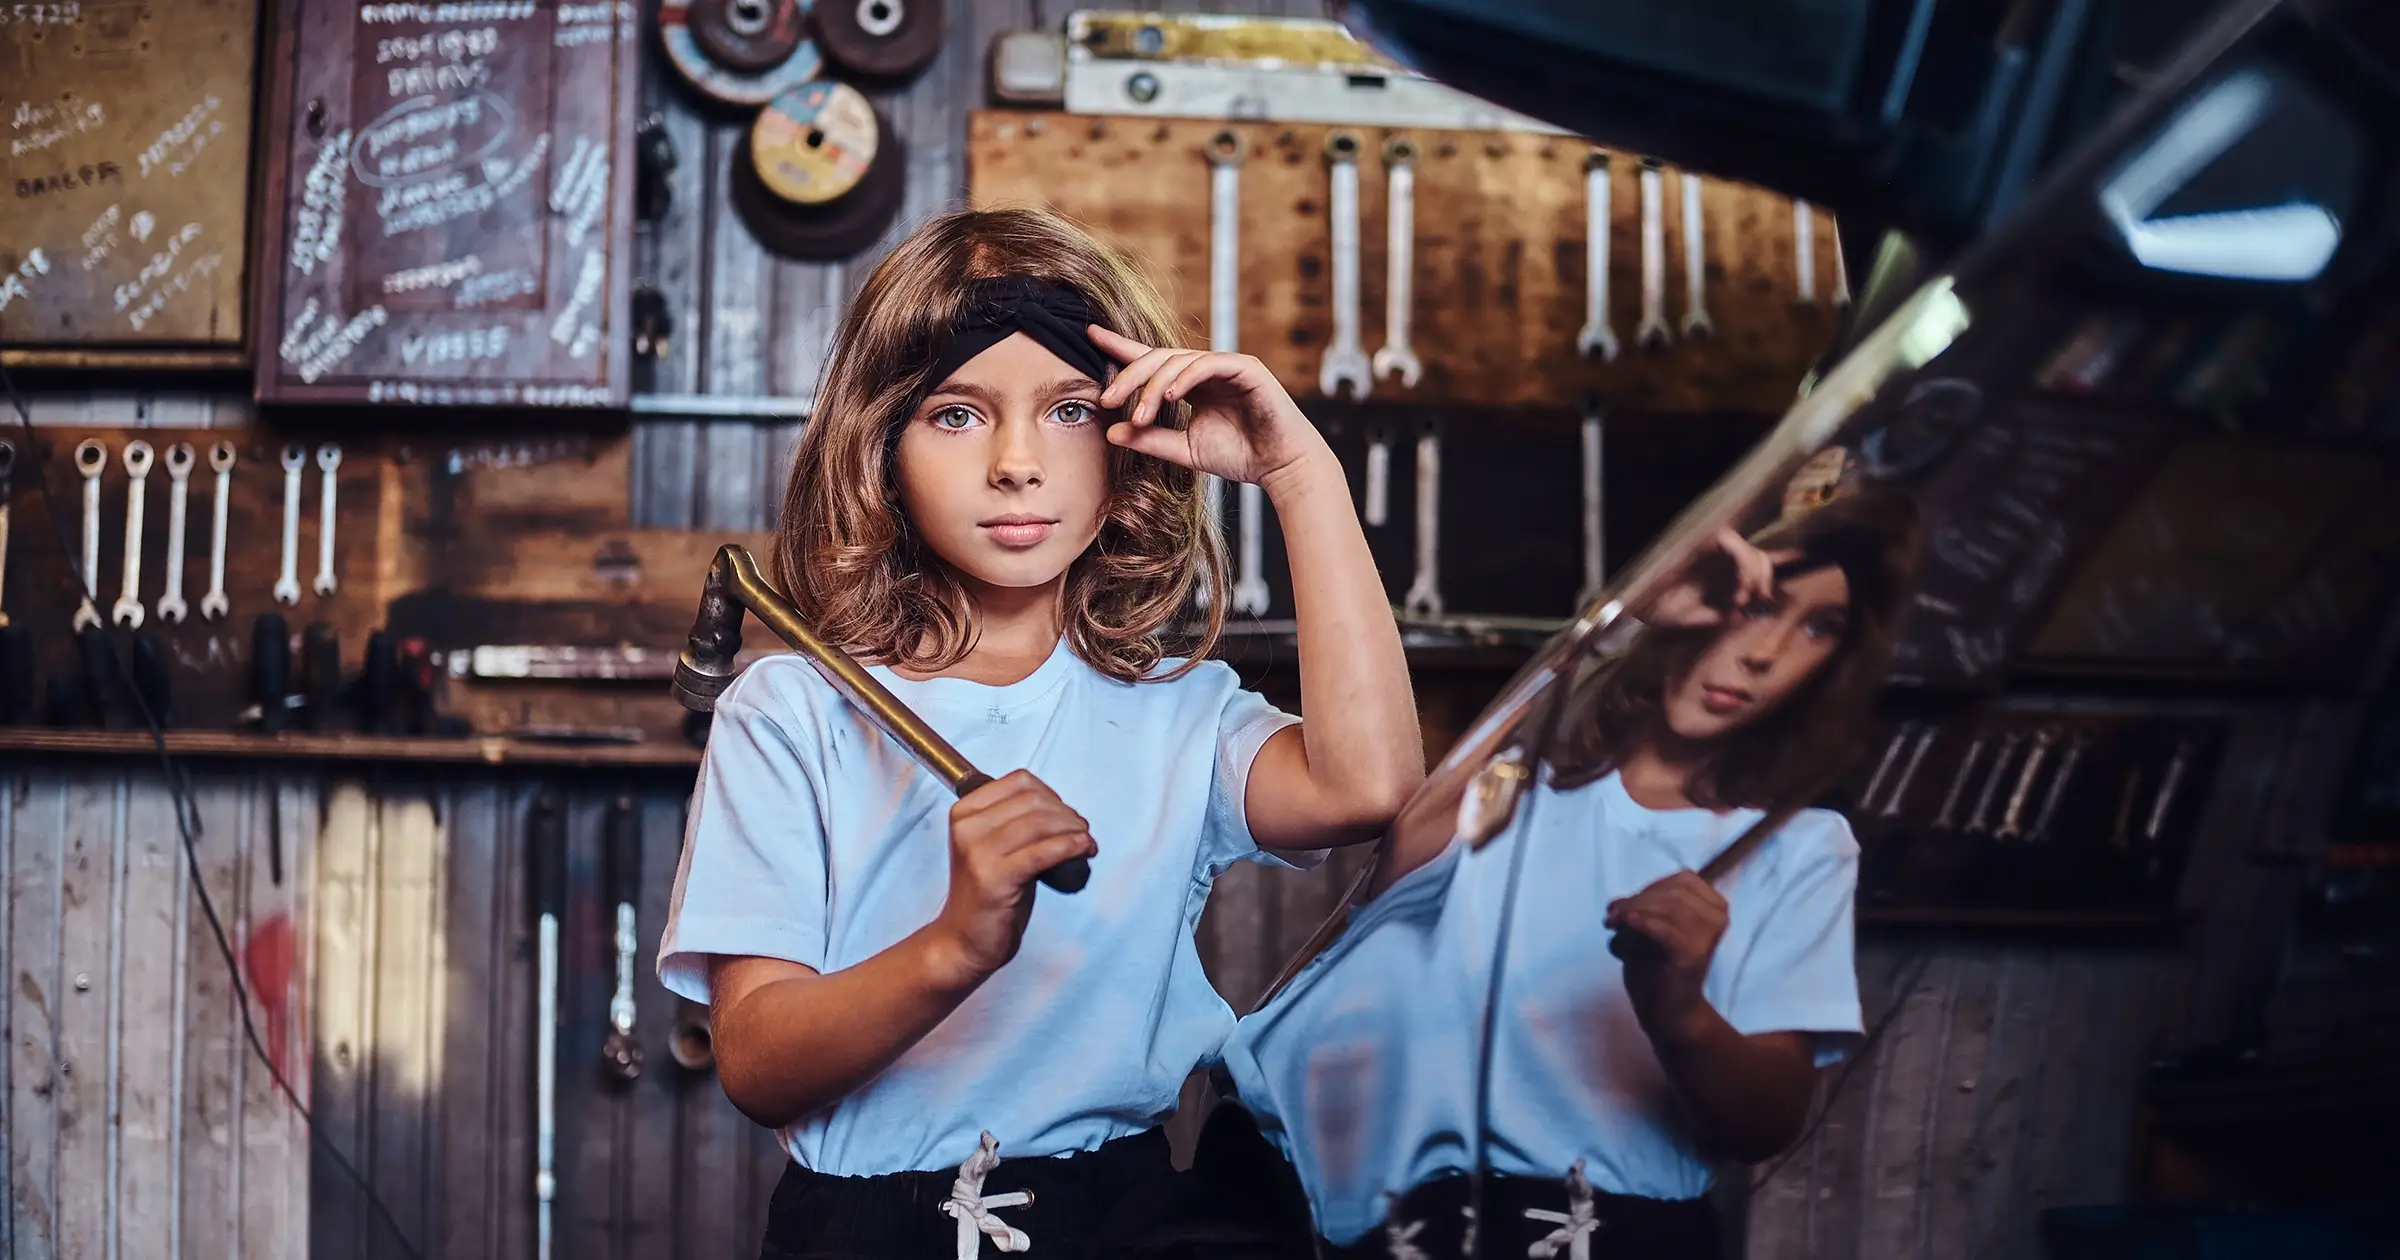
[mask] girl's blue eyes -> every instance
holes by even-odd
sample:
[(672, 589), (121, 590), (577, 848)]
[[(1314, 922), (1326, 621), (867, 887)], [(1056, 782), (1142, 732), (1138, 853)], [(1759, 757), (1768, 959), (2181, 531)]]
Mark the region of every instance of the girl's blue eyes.
[[(981, 422), (982, 418), (972, 409), (962, 405), (948, 405), (937, 409), (928, 419), (934, 427), (951, 432), (962, 432)], [(1098, 415), (1098, 408), (1088, 401), (1071, 399), (1058, 404), (1051, 410), (1049, 418), (1065, 426), (1073, 427), (1092, 422)]]

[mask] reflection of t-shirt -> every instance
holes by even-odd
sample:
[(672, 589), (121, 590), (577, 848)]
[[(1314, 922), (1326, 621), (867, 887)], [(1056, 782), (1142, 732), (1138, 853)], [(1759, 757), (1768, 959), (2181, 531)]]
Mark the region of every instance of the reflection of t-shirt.
[[(1293, 986), (1239, 1030), (1226, 1056), (1242, 1096), (1299, 1167), (1328, 1238), (1347, 1243), (1382, 1219), (1383, 1195), (1471, 1165), (1477, 1038), (1511, 863), (1523, 849), (1494, 1042), (1487, 1156), (1496, 1171), (1557, 1179), (1579, 1158), (1600, 1190), (1680, 1200), (1705, 1194), (1712, 1175), (1678, 1116), (1670, 1087), (1622, 987), (1622, 965), (1607, 949), (1604, 907), (1678, 870), (1699, 867), (1760, 817), (1759, 811), (1651, 810), (1634, 803), (1614, 774), (1566, 792), (1545, 786), (1523, 802), (1513, 825), (1479, 851), (1454, 850), (1395, 886)], [(1853, 957), (1853, 909), (1858, 849), (1840, 814), (1805, 809), (1721, 883), (1730, 914), (1703, 992), (1737, 1031), (1816, 1033), (1819, 1064), (1835, 1062), (1855, 1045), (1861, 1026)], [(1383, 1088), (1373, 1102), (1324, 1108), (1323, 1063), (1365, 1064)], [(1374, 1133), (1369, 1143), (1346, 1136), (1361, 1127)]]
[[(990, 1129), (1006, 1158), (1065, 1154), (1146, 1129), (1172, 1111), (1188, 1073), (1216, 1056), (1233, 1018), (1200, 969), (1193, 932), (1212, 880), (1234, 861), (1261, 856), (1245, 818), (1250, 763), (1269, 737), (1295, 720), (1239, 686), (1232, 669), (1212, 661), (1173, 681), (1123, 684), (1092, 670), (1063, 644), (1029, 677), (1001, 688), (959, 679), (905, 680), (877, 666), (876, 677), (987, 774), (1028, 768), (1087, 819), (1100, 848), (1088, 887), (1071, 896), (1040, 890), (1018, 955), (873, 1081), (779, 1134), (799, 1164), (827, 1174), (853, 1176), (956, 1167)], [(825, 972), (858, 964), (932, 921), (945, 901), (949, 877), (948, 812), (954, 798), (797, 657), (771, 657), (752, 666), (719, 698), (659, 958), (659, 975), (672, 991), (705, 1002), (708, 954), (786, 958)]]

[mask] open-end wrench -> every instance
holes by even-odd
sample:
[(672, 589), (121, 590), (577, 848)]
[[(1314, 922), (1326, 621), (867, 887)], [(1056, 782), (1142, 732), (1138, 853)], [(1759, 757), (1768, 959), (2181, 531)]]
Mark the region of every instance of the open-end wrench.
[(2081, 760), (2093, 740), (2088, 729), (2077, 732), (2071, 740), (2058, 770), (2052, 780), (2037, 818), (2027, 836), (2031, 841), (2045, 841), (2050, 838), (2056, 813)]
[(1583, 582), (1577, 596), (1577, 611), (1588, 608), (1605, 587), (1604, 478), (1605, 409), (1595, 396), (1587, 400), (1581, 423), (1581, 482)]
[(316, 462), (321, 474), (320, 566), (313, 585), (314, 592), (320, 596), (333, 594), (338, 586), (334, 568), (336, 541), (338, 470), (341, 462), (341, 449), (337, 443), (324, 443), (317, 449)]
[(1915, 727), (1914, 722), (1902, 722), (1892, 735), (1859, 801), (1861, 810), (1871, 809), (1899, 756)]
[(1997, 840), (2014, 840), (2024, 835), (2023, 815), (2033, 787), (2038, 781), (2040, 771), (2051, 749), (2060, 738), (2060, 732), (2055, 727), (2045, 727), (2037, 733), (2015, 787), (2011, 794), (2001, 822), (1995, 833)]
[(1391, 440), (1388, 431), (1378, 428), (1370, 430), (1364, 475), (1362, 519), (1366, 526), (1380, 526), (1387, 523)]
[[(1224, 353), (1238, 353), (1240, 286), (1239, 218), (1241, 168), (1246, 157), (1247, 141), (1241, 133), (1228, 127), (1212, 136), (1204, 150), (1210, 169), (1210, 349)], [(1213, 474), (1203, 474), (1203, 494), (1211, 525), (1221, 538), (1225, 514), (1222, 480)], [(1201, 587), (1204, 600), (1207, 587)]]
[(232, 442), (217, 441), (210, 450), (209, 463), (216, 476), (216, 490), (213, 506), (213, 530), (211, 548), (211, 584), (200, 604), (202, 616), (209, 621), (221, 620), (229, 611), (229, 601), (225, 591), (225, 553), (231, 473), (236, 461), (236, 450)]
[(1351, 388), (1353, 398), (1364, 400), (1371, 390), (1371, 367), (1360, 338), (1360, 246), (1358, 160), (1360, 143), (1354, 132), (1334, 131), (1327, 138), (1325, 150), (1329, 169), (1329, 198), (1333, 300), (1333, 331), (1320, 368), (1319, 389), (1326, 397), (1339, 397), (1345, 383)]
[(2155, 845), (2161, 836), (2192, 758), (2197, 749), (2196, 742), (2187, 737), (2179, 741), (2164, 772), (2160, 787), (2143, 830), (2143, 837), (2146, 843)]
[(1990, 772), (1979, 795), (1973, 812), (1962, 830), (1970, 835), (1987, 833), (1991, 826), (1989, 814), (1999, 786), (2022, 739), (2019, 733), (2012, 731), (2003, 736)]
[(1265, 503), (1262, 487), (1254, 483), (1245, 482), (1240, 485), (1240, 519), (1238, 523), (1237, 576), (1231, 592), (1230, 605), (1233, 612), (1260, 615), (1268, 610), (1269, 588), (1263, 573), (1263, 531)]
[(1847, 308), (1851, 303), (1851, 292), (1847, 276), (1846, 263), (1837, 224), (1828, 224), (1833, 230), (1829, 233), (1833, 240), (1833, 276), (1831, 298), (1832, 305), (1837, 308)]
[(105, 449), (98, 441), (88, 439), (78, 445), (74, 454), (75, 466), (84, 479), (82, 536), (84, 597), (73, 615), (72, 626), (78, 632), (101, 623), (101, 619), (96, 606), (99, 553), (100, 478), (107, 461)]
[(196, 462), (194, 449), (189, 442), (177, 442), (168, 447), (163, 461), (170, 480), (169, 526), (166, 565), (165, 591), (157, 602), (157, 610), (161, 620), (170, 625), (181, 625), (189, 610), (182, 592), (186, 545), (186, 522), (189, 476)]
[(1795, 247), (1795, 272), (1796, 302), (1802, 305), (1813, 306), (1817, 303), (1815, 269), (1814, 222), (1813, 208), (1807, 200), (1795, 199), (1793, 203), (1793, 216)]
[(1609, 275), (1612, 229), (1611, 194), (1611, 157), (1606, 151), (1593, 151), (1585, 162), (1586, 212), (1586, 320), (1578, 335), (1577, 348), (1582, 357), (1613, 361), (1621, 349), (1609, 321)]
[(1387, 171), (1387, 265), (1385, 342), (1372, 357), (1372, 375), (1381, 380), (1396, 380), (1404, 388), (1413, 388), (1421, 378), (1422, 366), (1411, 346), (1410, 332), (1413, 285), (1413, 165), (1417, 150), (1406, 137), (1395, 136), (1387, 139), (1382, 152)]
[(1908, 793), (1915, 777), (1936, 738), (1939, 728), (1929, 723), (1924, 726), (1892, 791), (1879, 815), (1885, 819), (1899, 818), (1902, 804)]
[(1971, 780), (1988, 742), (1986, 737), (1978, 735), (1972, 742), (1963, 758), (1932, 825), (1933, 830), (1944, 831), (1953, 830), (1957, 826), (1956, 814), (1967, 785)]
[(1440, 617), (1445, 609), (1438, 584), (1438, 541), (1440, 474), (1440, 437), (1429, 428), (1418, 438), (1416, 450), (1416, 539), (1417, 567), (1414, 579), (1404, 598), (1403, 611), (1410, 616)]
[(1665, 315), (1665, 255), (1663, 209), (1663, 172), (1658, 159), (1645, 157), (1639, 161), (1642, 312), (1636, 340), (1645, 350), (1661, 350), (1673, 342), (1673, 334)]
[(9, 620), (5, 607), (5, 576), (14, 468), (16, 453), (14, 444), (0, 439), (0, 628), (8, 627)]
[(111, 620), (118, 625), (137, 629), (144, 621), (145, 611), (139, 597), (142, 537), (145, 529), (146, 479), (154, 460), (154, 450), (147, 442), (137, 439), (127, 443), (120, 458), (129, 478), (126, 533), (123, 559), (121, 594), (111, 608)]
[(280, 454), (280, 462), (285, 474), (281, 573), (273, 588), (273, 597), (279, 604), (296, 605), (301, 594), (296, 572), (302, 471), (307, 461), (307, 453), (300, 444), (286, 444)]
[(1686, 276), (1687, 310), (1682, 329), (1686, 340), (1712, 338), (1715, 331), (1705, 304), (1706, 276), (1706, 253), (1702, 180), (1697, 174), (1685, 169), (1679, 173), (1682, 208), (1682, 237)]

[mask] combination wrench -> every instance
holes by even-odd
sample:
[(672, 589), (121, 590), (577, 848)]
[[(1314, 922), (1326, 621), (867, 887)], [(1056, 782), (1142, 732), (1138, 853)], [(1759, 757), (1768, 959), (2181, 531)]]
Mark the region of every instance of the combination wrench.
[(1861, 810), (1871, 809), (1898, 758), (1914, 730), (1914, 722), (1903, 722), (1893, 733), (1859, 801)]
[(217, 441), (210, 450), (209, 463), (216, 476), (216, 490), (213, 506), (213, 531), (211, 549), (211, 584), (200, 604), (202, 617), (212, 622), (223, 619), (229, 611), (229, 601), (225, 591), (225, 543), (227, 531), (231, 473), (236, 461), (236, 449), (231, 442)]
[(338, 471), (341, 461), (341, 449), (337, 443), (324, 443), (318, 449), (315, 458), (321, 477), (320, 565), (312, 586), (318, 596), (332, 595), (339, 588), (334, 569), (336, 541)]
[(1382, 152), (1387, 171), (1387, 244), (1386, 341), (1371, 358), (1372, 373), (1379, 380), (1396, 380), (1404, 388), (1415, 388), (1423, 369), (1411, 346), (1410, 333), (1413, 280), (1413, 165), (1417, 150), (1406, 137), (1393, 136), (1386, 141)]
[(1579, 353), (1585, 358), (1613, 362), (1620, 352), (1620, 345), (1609, 323), (1609, 273), (1613, 227), (1611, 203), (1611, 157), (1606, 151), (1593, 151), (1585, 162), (1586, 214), (1586, 320), (1576, 339)]
[(284, 605), (296, 605), (301, 594), (296, 572), (302, 471), (307, 461), (306, 450), (298, 444), (287, 444), (282, 449), (279, 459), (285, 474), (281, 573), (273, 588), (273, 599)]
[(2043, 804), (2027, 838), (2033, 841), (2047, 841), (2051, 836), (2053, 823), (2061, 802), (2082, 758), (2092, 742), (2090, 731), (2079, 731), (2072, 739), (2046, 794)]
[(1595, 397), (1588, 399), (1581, 423), (1581, 480), (1583, 583), (1576, 600), (1578, 612), (1590, 607), (1605, 587), (1604, 478), (1605, 409)]
[(1636, 335), (1638, 344), (1649, 350), (1661, 350), (1672, 344), (1673, 336), (1665, 315), (1665, 255), (1663, 209), (1663, 171), (1658, 159), (1645, 157), (1639, 160), (1642, 312)]
[(2179, 741), (2162, 777), (2161, 785), (2143, 829), (2143, 838), (2147, 844), (2154, 845), (2159, 841), (2190, 763), (2197, 749), (2195, 741), (2187, 737)]
[(1682, 238), (1686, 274), (1687, 310), (1682, 330), (1687, 341), (1714, 337), (1714, 327), (1705, 305), (1706, 275), (1706, 254), (1702, 178), (1687, 170), (1679, 173), (1682, 207)]
[(1362, 520), (1367, 526), (1382, 526), (1388, 519), (1388, 498), (1391, 441), (1387, 431), (1377, 428), (1370, 430), (1364, 476)]
[(72, 626), (77, 632), (101, 624), (101, 619), (96, 606), (99, 551), (100, 478), (107, 461), (105, 449), (99, 442), (88, 439), (78, 445), (74, 454), (75, 466), (84, 479), (83, 506), (83, 564), (84, 598), (73, 615)]
[(1919, 735), (1897, 782), (1880, 813), (1882, 818), (1891, 819), (1900, 817), (1902, 804), (1938, 733), (1938, 728), (1929, 722)]
[(145, 527), (146, 479), (154, 460), (154, 450), (147, 442), (137, 439), (127, 443), (120, 458), (129, 478), (121, 594), (111, 608), (111, 620), (118, 625), (136, 629), (143, 624), (145, 613), (139, 597), (142, 535)]
[(1953, 831), (1957, 825), (1956, 814), (1967, 785), (1972, 780), (1974, 772), (1987, 745), (1987, 737), (1978, 735), (1971, 743), (1963, 758), (1931, 828), (1937, 831)]
[(1990, 772), (1984, 783), (1973, 812), (1963, 830), (1968, 835), (1986, 834), (1990, 829), (1989, 814), (1999, 786), (2022, 739), (2019, 733), (2012, 731), (2003, 736)]
[(1438, 537), (1440, 474), (1440, 440), (1438, 434), (1429, 428), (1418, 438), (1416, 450), (1416, 535), (1417, 567), (1415, 577), (1404, 598), (1403, 611), (1410, 616), (1440, 617), (1445, 609), (1438, 585)]
[[(1245, 137), (1229, 127), (1213, 135), (1203, 151), (1210, 167), (1210, 349), (1225, 353), (1238, 353), (1240, 251), (1239, 246), (1240, 176), (1247, 149)], [(1221, 537), (1224, 523), (1223, 480), (1213, 474), (1203, 474), (1203, 496), (1211, 528)], [(1199, 588), (1205, 603), (1207, 586)]]
[(1815, 271), (1814, 222), (1813, 208), (1808, 201), (1796, 198), (1793, 202), (1793, 216), (1795, 247), (1795, 283), (1797, 304), (1813, 306), (1817, 303)]
[(1329, 398), (1340, 397), (1344, 384), (1350, 386), (1352, 398), (1363, 400), (1370, 394), (1372, 376), (1370, 364), (1361, 342), (1359, 305), (1360, 266), (1358, 161), (1359, 141), (1355, 134), (1337, 130), (1328, 136), (1325, 149), (1329, 170), (1329, 207), (1332, 249), (1333, 331), (1319, 372), (1319, 391)]
[(6, 628), (10, 623), (5, 607), (5, 578), (14, 466), (16, 453), (14, 445), (6, 440), (0, 440), (0, 628)]
[(177, 442), (168, 447), (163, 461), (170, 480), (170, 498), (165, 590), (156, 605), (161, 620), (170, 625), (181, 625), (189, 612), (182, 592), (186, 547), (186, 523), (189, 477), (196, 461), (194, 448), (187, 442)]
[(2033, 787), (2038, 782), (2040, 771), (2050, 751), (2060, 739), (2060, 732), (2054, 727), (2046, 727), (2038, 732), (1995, 834), (1998, 840), (2016, 840), (2024, 835), (2023, 815)]
[(1851, 293), (1846, 270), (1846, 263), (1837, 224), (1829, 224), (1834, 246), (1832, 255), (1833, 273), (1831, 303), (1835, 308), (1847, 308), (1851, 303)]

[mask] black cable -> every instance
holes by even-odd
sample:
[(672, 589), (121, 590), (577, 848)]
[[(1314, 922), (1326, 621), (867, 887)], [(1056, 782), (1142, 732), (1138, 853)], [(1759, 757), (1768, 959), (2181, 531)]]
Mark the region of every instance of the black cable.
[(1909, 962), (1905, 976), (1895, 986), (1892, 1002), (1836, 1076), (1818, 1113), (1791, 1146), (1762, 1172), (1752, 1179), (1749, 1189), (1754, 1194), (1764, 1187), (1792, 1158), (1808, 1147), (1830, 1114), (1838, 1097), (1860, 1065), (1866, 1061), (1903, 1008), (1931, 960), (1930, 952), (1921, 950)]
[[(192, 887), (229, 973), (247, 1043), (315, 1142), (369, 1201), (408, 1260), (424, 1260), (390, 1210), (355, 1165), (319, 1131), (313, 1115), (271, 1057), (252, 1019), (251, 1000), (241, 969), (206, 884), (196, 851), (196, 838), (202, 831), (181, 764), (169, 752), (165, 731), (139, 687), (123, 688), (132, 698), (150, 732), (170, 792)], [(47, 489), (47, 452), (31, 419), (29, 405), (4, 367), (0, 364), (0, 388), (5, 390), (25, 436), (28, 460), (34, 460), (33, 492), (40, 496), (58, 550), (70, 576), (79, 566), (62, 520)], [(132, 670), (111, 635), (109, 641), (112, 660), (121, 677), (132, 678)], [(97, 575), (85, 575), (87, 587), (78, 590), (78, 600), (87, 600)]]

